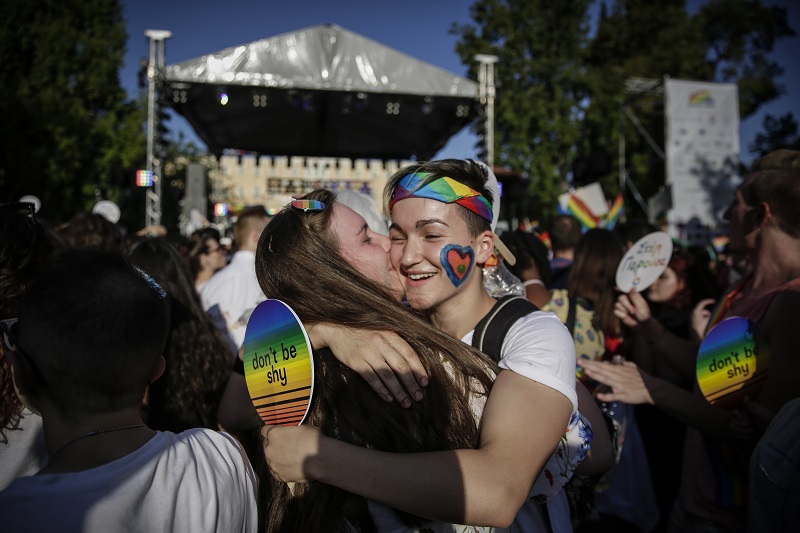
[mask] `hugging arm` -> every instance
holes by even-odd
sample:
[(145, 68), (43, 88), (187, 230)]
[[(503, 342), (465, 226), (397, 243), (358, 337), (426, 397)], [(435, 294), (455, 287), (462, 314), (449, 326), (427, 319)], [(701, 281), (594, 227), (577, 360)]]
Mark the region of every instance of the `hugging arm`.
[(354, 446), (326, 437), (310, 427), (291, 428), (274, 426), (265, 428), (265, 454), (272, 470), (283, 481), (317, 480), (378, 501), (419, 516), (455, 523), (508, 527), (527, 498), (535, 480), (563, 435), (573, 406), (568, 398), (556, 390), (508, 370), (502, 370), (496, 379), (482, 416), (480, 444), (477, 449), (408, 454), (394, 454)]
[(329, 347), (336, 358), (353, 370), (366, 380), (376, 393), (388, 402), (396, 399), (403, 407), (410, 408), (412, 398), (418, 401), (423, 397), (422, 388), (428, 385), (427, 373), (415, 351), (396, 333), (389, 331), (364, 330), (335, 325), (330, 323), (317, 323), (310, 326), (307, 332), (314, 348)]

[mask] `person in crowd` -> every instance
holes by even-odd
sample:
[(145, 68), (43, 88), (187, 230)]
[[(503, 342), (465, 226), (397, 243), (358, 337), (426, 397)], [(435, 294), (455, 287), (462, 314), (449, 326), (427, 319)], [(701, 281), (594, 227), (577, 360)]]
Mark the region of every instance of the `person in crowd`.
[[(595, 228), (581, 235), (575, 248), (567, 289), (547, 289), (541, 285), (528, 286), (528, 297), (544, 310), (553, 312), (567, 327), (573, 337), (577, 358), (577, 377), (593, 391), (598, 384), (585, 377), (582, 362), (626, 355), (619, 319), (614, 315), (616, 270), (624, 254), (623, 244), (614, 232), (605, 229)], [(615, 528), (644, 527), (650, 520), (649, 511), (654, 505), (654, 494), (643, 446), (631, 407), (619, 404), (614, 410), (607, 405), (603, 406), (605, 415), (610, 418), (612, 411), (616, 411), (617, 420), (608, 420), (609, 425), (592, 424), (600, 428), (609, 427), (609, 437), (613, 442), (618, 464), (610, 473), (610, 481), (602, 479), (582, 477), (571, 484), (568, 491), (571, 497), (573, 523), (585, 530), (597, 527), (599, 522), (613, 523)], [(595, 487), (605, 488), (597, 497), (590, 489)]]
[[(665, 532), (671, 510), (680, 482), (680, 471), (685, 425), (650, 405), (635, 405), (634, 411), (646, 450), (659, 508), (659, 522), (653, 532)], [(692, 337), (691, 315), (695, 291), (692, 284), (693, 256), (682, 248), (675, 248), (666, 269), (644, 294), (654, 309), (654, 316), (667, 330), (687, 340)], [(645, 371), (686, 388), (691, 387), (691, 381), (684, 379), (670, 367), (647, 340), (634, 328), (626, 328), (625, 336), (628, 349), (628, 358)]]
[[(369, 384), (335, 358), (329, 349), (314, 346), (315, 386), (308, 421), (331, 438), (387, 452), (430, 452), (479, 446), (478, 422), (473, 409), (485, 402), (496, 370), (494, 363), (470, 347), (452, 339), (401, 306), (402, 288), (388, 258), (389, 238), (371, 230), (362, 217), (336, 200), (333, 192), (316, 190), (301, 201), (315, 204), (312, 210), (289, 206), (276, 215), (261, 237), (257, 254), (257, 275), (265, 293), (288, 304), (306, 324), (329, 323), (376, 331), (389, 330), (403, 337), (421, 358), (428, 380), (425, 397), (407, 409), (396, 402), (389, 403), (371, 391)], [(313, 481), (293, 488), (281, 483), (273, 488), (269, 510), (269, 531), (310, 531), (356, 527), (362, 530), (392, 531), (417, 529), (452, 532), (452, 526), (401, 513), (331, 484)]]
[(228, 265), (215, 274), (203, 289), (202, 298), (203, 307), (217, 326), (229, 336), (233, 355), (241, 349), (248, 319), (253, 310), (265, 297), (258, 285), (255, 273), (255, 252), (260, 235), (269, 222), (270, 217), (262, 206), (245, 208), (238, 216), (234, 229), (234, 241), (237, 249)]
[(553, 257), (551, 261), (551, 282), (550, 287), (556, 289), (566, 289), (569, 277), (575, 248), (582, 233), (582, 228), (580, 223), (574, 216), (565, 214), (554, 217), (549, 232)]
[(620, 323), (613, 313), (617, 295), (614, 290), (616, 269), (623, 255), (622, 243), (612, 231), (596, 228), (580, 236), (575, 247), (567, 288), (549, 290), (543, 285), (533, 284), (528, 287), (528, 298), (536, 305), (545, 310), (555, 313), (567, 326), (573, 336), (579, 364), (584, 359), (600, 359), (610, 350), (616, 350), (620, 336)]
[(255, 477), (238, 444), (230, 436), (205, 429), (196, 429), (178, 434), (153, 431), (142, 422), (140, 406), (147, 385), (159, 377), (164, 368), (163, 351), (169, 331), (169, 310), (163, 289), (118, 254), (74, 250), (55, 257), (22, 298), (17, 321), (3, 323), (15, 385), (23, 401), (42, 414), (49, 461), (36, 475), (18, 478), (0, 493), (0, 507), (4, 528), (13, 531), (59, 532), (154, 531), (256, 531)]
[[(721, 299), (708, 324), (708, 330), (726, 318), (736, 316), (747, 318), (759, 327), (770, 350), (770, 369), (762, 388), (748, 400), (772, 416), (791, 400), (799, 396), (796, 378), (800, 365), (795, 348), (794, 324), (800, 304), (800, 216), (796, 207), (800, 201), (800, 150), (777, 150), (758, 160), (735, 194), (733, 202), (725, 214), (729, 227), (731, 251), (748, 256), (751, 267), (750, 273)], [(743, 531), (746, 526), (746, 473), (753, 441), (739, 439), (732, 426), (735, 415), (706, 401), (695, 381), (691, 392), (640, 370), (633, 362), (621, 366), (611, 367), (602, 363), (589, 363), (585, 368), (589, 376), (610, 386), (613, 392), (602, 395), (603, 399), (655, 405), (688, 425), (679, 495), (670, 518), (669, 531), (690, 531), (692, 527), (718, 531)], [(696, 354), (697, 342), (680, 340), (654, 320), (646, 301), (636, 292), (619, 297), (617, 315), (630, 327), (639, 328), (682, 375), (691, 379), (695, 372), (692, 354)], [(771, 417), (759, 418), (761, 433)]]
[(167, 344), (163, 353), (167, 364), (164, 374), (148, 388), (146, 411), (148, 426), (153, 429), (177, 432), (200, 427), (218, 430), (217, 411), (221, 396), (231, 370), (231, 360), (229, 347), (223, 335), (204, 311), (199, 297), (189, 277), (177, 248), (164, 238), (150, 238), (137, 242), (129, 252), (129, 261), (153, 278), (165, 289), (170, 305), (170, 327)]
[[(499, 374), (483, 414), (480, 449), (424, 454), (385, 454), (332, 440), (305, 426), (298, 428), (271, 427), (265, 430), (266, 452), (272, 470), (285, 480), (318, 479), (422, 516), (431, 516), (451, 522), (508, 526), (517, 517), (517, 527), (526, 527), (524, 520), (542, 521), (541, 506), (533, 498), (531, 486), (563, 433), (563, 428), (575, 406), (574, 348), (561, 324), (544, 313), (534, 313), (520, 320), (529, 326), (535, 320), (537, 328), (525, 330), (529, 343), (508, 334), (504, 348), (513, 352), (501, 354)], [(425, 180), (438, 181), (445, 175), (458, 175), (460, 180), (474, 181), (475, 189), (451, 203), (418, 197), (400, 197), (393, 204), (393, 242), (410, 240), (408, 230), (425, 228), (426, 237), (414, 236), (415, 247), (428, 267), (424, 273), (410, 270), (401, 259), (408, 244), (392, 246), (401, 252), (391, 263), (400, 271), (410, 307), (426, 311), (436, 326), (458, 339), (468, 340), (474, 326), (496, 303), (484, 290), (477, 265), (487, 260), (494, 250), (489, 207), (477, 221), (463, 204), (491, 206), (483, 188), (487, 172), (474, 162), (435, 162), (405, 169), (392, 179), (422, 180), (418, 188), (425, 188)], [(443, 248), (452, 249), (469, 265), (463, 283), (458, 284), (458, 265), (438, 258)], [(411, 210), (407, 217), (423, 217), (429, 223), (399, 222), (397, 212), (405, 203)], [(413, 215), (418, 199), (439, 212)], [(559, 491), (564, 482), (555, 470), (551, 495)], [(548, 409), (528, 412), (525, 406), (538, 397), (537, 404)], [(448, 320), (441, 313), (447, 308), (460, 312)], [(429, 292), (414, 290), (430, 281)], [(458, 190), (467, 191), (473, 187), (463, 185)], [(422, 251), (425, 241), (431, 253)], [(405, 191), (418, 191), (416, 184)], [(513, 421), (506, 416), (514, 411)]]
[(626, 221), (616, 226), (613, 231), (617, 234), (622, 241), (626, 250), (633, 246), (639, 239), (651, 233), (659, 231), (657, 226), (645, 220), (634, 218)]
[(68, 249), (79, 250), (99, 250), (125, 253), (126, 247), (126, 240), (119, 226), (111, 222), (102, 215), (94, 213), (78, 213), (65, 223), (55, 227), (54, 232), (60, 240), (61, 244)]
[[(6, 321), (18, 316), (20, 299), (49, 259), (53, 249), (48, 233), (35, 218), (34, 205), (29, 203), (0, 204), (0, 321)], [(47, 456), (41, 417), (23, 405), (14, 388), (11, 368), (7, 356), (8, 346), (0, 339), (0, 388), (2, 395), (0, 406), (0, 490), (4, 489), (12, 480), (25, 475), (32, 475), (45, 465)]]
[(507, 247), (515, 257), (516, 261), (514, 265), (508, 265), (509, 271), (522, 281), (523, 286), (527, 289), (530, 285), (537, 285), (549, 288), (551, 284), (551, 272), (547, 246), (532, 232), (517, 229), (513, 231), (506, 231), (500, 237)]
[(227, 265), (227, 250), (221, 246), (219, 232), (212, 228), (204, 228), (194, 232), (186, 244), (187, 245), (186, 262), (196, 291), (201, 294), (213, 275), (219, 271)]

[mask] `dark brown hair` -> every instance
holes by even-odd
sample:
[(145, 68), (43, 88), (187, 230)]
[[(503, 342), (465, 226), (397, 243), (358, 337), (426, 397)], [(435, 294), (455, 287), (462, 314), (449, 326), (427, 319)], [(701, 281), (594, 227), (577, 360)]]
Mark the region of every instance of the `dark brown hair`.
[[(446, 159), (415, 164), (402, 168), (390, 177), (384, 189), (384, 209), (386, 213), (390, 213), (389, 206), (397, 186), (401, 179), (411, 173), (430, 174), (422, 181), (425, 185), (443, 177), (449, 177), (469, 187), (478, 192), (488, 200), (491, 206), (493, 199), (492, 193), (486, 186), (488, 175), (487, 168), (474, 160)], [(491, 231), (490, 222), (468, 209), (457, 209), (459, 215), (466, 223), (471, 236), (475, 237), (484, 231)]]
[(557, 215), (552, 221), (549, 234), (552, 250), (555, 251), (569, 250), (574, 249), (581, 236), (581, 225), (579, 221), (571, 215), (566, 214), (562, 215)]
[[(326, 210), (306, 212), (288, 207), (275, 216), (261, 236), (256, 254), (256, 271), (261, 288), (267, 296), (286, 302), (305, 324), (324, 322), (368, 330), (393, 331), (405, 339), (418, 354), (430, 377), (424, 399), (408, 409), (382, 400), (358, 374), (341, 363), (326, 349), (314, 350), (315, 386), (308, 421), (327, 435), (349, 443), (390, 452), (415, 452), (475, 448), (479, 441), (478, 427), (468, 402), (472, 394), (486, 395), (491, 387), (494, 364), (479, 352), (440, 331), (405, 308), (382, 287), (365, 278), (339, 255), (336, 237), (328, 230), (335, 205), (335, 194), (318, 189), (305, 197), (325, 202)], [(326, 484), (313, 482), (295, 486), (291, 495), (285, 484), (274, 483), (269, 507), (269, 531), (345, 530), (345, 520), (367, 531), (374, 527), (363, 498)], [(419, 523), (419, 519), (400, 513), (408, 523)], [(442, 356), (447, 358), (449, 371), (442, 362)]]
[(767, 203), (777, 219), (780, 229), (795, 238), (800, 238), (800, 186), (800, 151), (796, 150), (780, 149), (767, 154), (755, 162), (751, 173), (746, 179), (740, 190), (743, 198), (749, 206), (756, 207), (762, 202)]
[(163, 238), (148, 238), (135, 243), (129, 254), (129, 260), (152, 277), (165, 289), (170, 305), (170, 328), (167, 343), (163, 353), (167, 364), (164, 374), (149, 387), (147, 422), (150, 428), (178, 433), (187, 429), (201, 427), (218, 430), (217, 411), (222, 393), (230, 375), (233, 362), (231, 348), (204, 309), (179, 253), (176, 247)]
[(600, 327), (607, 336), (618, 336), (620, 332), (620, 324), (613, 311), (617, 295), (615, 289), (616, 270), (624, 254), (624, 245), (616, 234), (609, 230), (596, 228), (588, 231), (581, 236), (576, 246), (567, 288), (570, 297), (580, 297), (592, 301), (595, 319)]
[[(39, 274), (40, 270), (53, 253), (53, 247), (48, 234), (41, 224), (14, 211), (0, 209), (0, 320), (18, 317), (20, 299)], [(6, 430), (18, 428), (23, 407), (14, 389), (10, 365), (6, 357), (6, 348), (0, 334), (0, 393), (2, 397), (0, 404), (0, 443), (7, 442)]]

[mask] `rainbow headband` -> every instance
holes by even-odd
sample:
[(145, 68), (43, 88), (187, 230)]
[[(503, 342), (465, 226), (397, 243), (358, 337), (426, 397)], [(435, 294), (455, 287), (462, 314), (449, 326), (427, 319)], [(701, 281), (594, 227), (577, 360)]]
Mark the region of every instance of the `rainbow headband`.
[(441, 177), (424, 185), (424, 180), (431, 174), (427, 173), (413, 173), (405, 176), (399, 181), (389, 206), (390, 212), (396, 202), (409, 198), (424, 198), (431, 199), (445, 203), (456, 203), (470, 210), (486, 220), (491, 224), (493, 216), (491, 203), (480, 193), (461, 183), (449, 177)]

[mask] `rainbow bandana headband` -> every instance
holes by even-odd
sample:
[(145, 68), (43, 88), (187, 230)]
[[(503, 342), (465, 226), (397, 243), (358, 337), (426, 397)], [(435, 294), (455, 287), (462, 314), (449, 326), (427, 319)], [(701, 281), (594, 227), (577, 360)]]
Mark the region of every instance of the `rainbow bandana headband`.
[(449, 177), (442, 177), (424, 185), (424, 180), (431, 174), (427, 173), (413, 173), (405, 176), (399, 181), (389, 206), (390, 212), (396, 202), (409, 198), (424, 198), (431, 199), (445, 203), (456, 203), (470, 210), (486, 220), (491, 224), (493, 216), (491, 203), (480, 193), (461, 183)]

